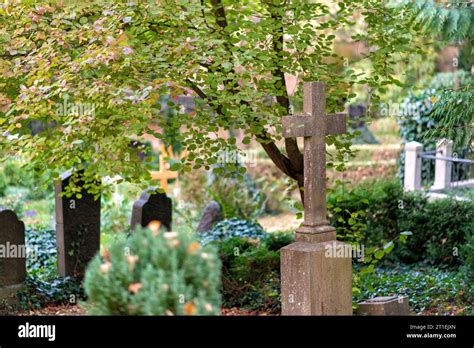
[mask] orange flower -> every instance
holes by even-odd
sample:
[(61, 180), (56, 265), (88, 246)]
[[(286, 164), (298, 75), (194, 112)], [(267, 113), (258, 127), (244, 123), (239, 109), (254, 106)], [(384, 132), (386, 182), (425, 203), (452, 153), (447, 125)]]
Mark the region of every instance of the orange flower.
[(106, 261), (110, 261), (110, 254), (108, 250), (109, 249), (104, 249), (103, 253), (102, 251), (102, 256)]
[(195, 314), (197, 310), (196, 306), (191, 302), (187, 302), (184, 306), (184, 311), (186, 315), (195, 315)]
[(152, 231), (152, 232), (154, 236), (158, 235), (161, 227), (161, 222), (156, 220), (149, 222), (148, 228)]
[(193, 254), (202, 247), (201, 246), (198, 242), (193, 242), (192, 245), (191, 243), (187, 249), (187, 252), (191, 254)]
[(103, 273), (107, 273), (110, 269), (112, 265), (110, 262), (106, 262), (102, 264), (101, 263), (100, 270)]
[(131, 293), (135, 294), (141, 289), (143, 285), (140, 283), (134, 283), (129, 285), (128, 289)]

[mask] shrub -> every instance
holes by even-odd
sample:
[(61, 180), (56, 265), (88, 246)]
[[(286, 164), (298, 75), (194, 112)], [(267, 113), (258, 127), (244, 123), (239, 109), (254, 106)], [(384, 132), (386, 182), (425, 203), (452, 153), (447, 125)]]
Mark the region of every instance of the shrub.
[(16, 190), (23, 188), (26, 194), (26, 199), (41, 199), (47, 197), (52, 191), (38, 188), (38, 182), (40, 182), (39, 178), (35, 176), (34, 172), (25, 169), (20, 160), (11, 159), (4, 162), (0, 166), (0, 196), (6, 195), (8, 187), (12, 187)]
[(108, 315), (168, 315), (218, 314), (220, 310), (220, 262), (213, 247), (204, 247), (184, 233), (169, 232), (164, 233), (155, 228), (151, 229), (140, 229), (134, 232), (128, 241), (116, 241), (101, 255), (97, 255), (89, 265), (85, 275), (84, 285), (88, 298), (88, 307), (91, 314)]
[(381, 181), (379, 182), (368, 182), (360, 185), (352, 190), (346, 190), (338, 189), (330, 193), (328, 197), (331, 224), (340, 232), (344, 230), (349, 223), (349, 219), (340, 219), (342, 212), (364, 211), (365, 217), (365, 228), (363, 232), (365, 244), (370, 245), (382, 244), (395, 238), (403, 231), (410, 231), (414, 234), (408, 238), (406, 245), (397, 248), (387, 259), (392, 260), (397, 259), (409, 263), (425, 260), (434, 264), (449, 266), (460, 264), (460, 258), (456, 256), (456, 250), (460, 252), (462, 246), (465, 242), (474, 232), (474, 202), (462, 201), (457, 201), (453, 199), (442, 199), (429, 202), (426, 196), (422, 193), (404, 193), (400, 184), (396, 181)]
[(261, 216), (265, 210), (267, 198), (258, 187), (257, 183), (247, 174), (242, 177), (237, 176), (233, 177), (217, 177), (207, 191), (210, 198), (216, 201), (220, 205), (223, 219), (237, 218), (245, 220), (254, 220)]
[[(474, 235), (471, 235), (461, 249), (461, 253), (464, 265), (463, 270), (468, 280), (468, 284), (474, 284), (474, 240)], [(472, 301), (474, 299), (474, 285), (471, 285), (468, 289), (468, 295)]]
[(242, 220), (235, 218), (225, 220), (221, 221), (215, 225), (211, 231), (205, 232), (201, 234), (201, 240), (204, 245), (212, 241), (226, 239), (234, 237), (263, 238), (262, 237), (266, 236), (266, 233), (261, 226), (257, 223), (252, 221)]
[(271, 233), (261, 239), (239, 238), (235, 237), (214, 242), (217, 244), (222, 262), (222, 282), (223, 304), (226, 308), (235, 307), (246, 308), (254, 310), (262, 310), (278, 314), (281, 308), (280, 295), (280, 248), (292, 242), (294, 238), (294, 233)]

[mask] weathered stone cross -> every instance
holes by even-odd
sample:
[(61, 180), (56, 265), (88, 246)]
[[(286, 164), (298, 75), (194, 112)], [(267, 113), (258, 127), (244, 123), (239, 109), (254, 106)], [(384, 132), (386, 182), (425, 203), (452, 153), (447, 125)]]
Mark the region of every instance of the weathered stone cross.
[(296, 242), (322, 242), (336, 239), (335, 229), (328, 225), (326, 209), (326, 150), (325, 135), (342, 134), (346, 132), (347, 115), (345, 113), (325, 114), (325, 84), (320, 82), (304, 82), (304, 96), (303, 115), (285, 116), (282, 120), (284, 137), (304, 137), (304, 224), (296, 230)]

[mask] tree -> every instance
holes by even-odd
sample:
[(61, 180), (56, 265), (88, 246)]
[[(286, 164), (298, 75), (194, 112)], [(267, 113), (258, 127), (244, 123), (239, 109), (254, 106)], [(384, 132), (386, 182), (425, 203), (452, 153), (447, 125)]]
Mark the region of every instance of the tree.
[[(341, 111), (346, 101), (355, 96), (351, 91), (352, 86), (364, 84), (370, 88), (373, 101), (377, 101), (379, 92), (384, 92), (387, 85), (400, 83), (393, 77), (393, 64), (414, 50), (412, 45), (417, 27), (409, 7), (390, 7), (378, 0), (342, 0), (329, 3), (297, 0), (220, 0), (142, 1), (126, 3), (119, 1), (51, 5), (49, 1), (16, 1), (4, 4), (0, 11), (0, 61), (3, 108), (0, 114), (1, 144), (8, 152), (27, 156), (31, 168), (40, 173), (48, 172), (56, 178), (62, 170), (73, 167), (84, 171), (83, 179), (92, 185), (102, 179), (102, 188), (115, 179), (104, 182), (104, 176), (146, 185), (149, 178), (148, 170), (130, 150), (129, 137), (151, 134), (160, 139), (167, 136), (149, 128), (152, 122), (173, 128), (188, 155), (178, 167), (185, 171), (200, 167), (211, 168), (221, 150), (237, 150), (236, 138), (218, 138), (219, 129), (236, 129), (244, 132), (243, 145), (254, 139), (259, 142), (275, 165), (284, 173), (297, 181), (303, 196), (303, 156), (295, 138), (281, 139), (280, 116), (290, 113), (290, 101), (284, 77), (286, 73), (298, 75), (300, 81), (318, 80), (327, 83), (327, 112)], [(345, 60), (331, 51), (337, 32), (341, 27), (353, 31), (352, 40), (363, 42), (370, 49), (365, 58), (371, 61), (371, 69), (358, 75), (349, 67), (338, 69)], [(160, 113), (159, 99), (164, 95), (192, 94), (198, 98), (195, 114), (180, 113), (178, 104), (168, 103), (177, 110), (172, 122)], [(335, 145), (338, 150), (335, 160), (342, 161), (345, 153), (350, 153), (350, 136), (327, 136), (327, 143)], [(30, 128), (33, 120), (48, 125), (41, 132), (33, 135)], [(214, 168), (215, 173), (224, 175), (238, 168), (229, 162), (224, 168)], [(354, 22), (363, 23), (364, 30), (354, 30)]]

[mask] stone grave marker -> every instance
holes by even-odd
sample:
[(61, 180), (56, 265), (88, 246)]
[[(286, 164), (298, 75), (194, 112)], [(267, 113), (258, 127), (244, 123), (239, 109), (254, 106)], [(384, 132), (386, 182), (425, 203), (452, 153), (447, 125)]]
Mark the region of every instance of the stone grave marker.
[(328, 224), (326, 208), (326, 149), (325, 136), (332, 134), (342, 134), (346, 132), (347, 115), (340, 113), (325, 115), (325, 84), (318, 82), (305, 82), (304, 87), (304, 115), (287, 116), (282, 119), (284, 137), (304, 137), (304, 222), (296, 231), (295, 243), (289, 245), (281, 249), (282, 315), (352, 315), (352, 268), (351, 255), (339, 257), (339, 253), (333, 252), (327, 253), (329, 249), (345, 249), (346, 245), (336, 240), (336, 230)]
[[(100, 249), (100, 213), (101, 206), (100, 197), (96, 200), (93, 194), (88, 193), (86, 189), (82, 188), (81, 193), (82, 197), (78, 199), (76, 195), (68, 197), (62, 195), (68, 185), (71, 178), (74, 174), (71, 170), (61, 175), (60, 181), (56, 183), (55, 188), (56, 218), (56, 231), (58, 258), (58, 271), (61, 276), (71, 276), (82, 278), (84, 274), (86, 266)], [(83, 188), (84, 182), (80, 181), (76, 184)]]
[(22, 287), (26, 274), (26, 256), (25, 233), (25, 227), (23, 222), (19, 220), (17, 216), (13, 211), (0, 208), (0, 299), (5, 300), (9, 303), (14, 303), (16, 299), (15, 297), (16, 291)]
[(197, 232), (204, 232), (212, 230), (213, 226), (222, 218), (221, 209), (219, 205), (216, 201), (213, 200), (205, 209), (203, 215), (197, 228)]
[(155, 192), (157, 188), (153, 187), (144, 191), (138, 200), (134, 203), (133, 208), (131, 222), (131, 227), (133, 231), (138, 226), (146, 227), (152, 221), (160, 221), (163, 226), (169, 231), (171, 230), (172, 216), (172, 201), (165, 193)]
[(359, 303), (359, 307), (356, 314), (363, 315), (386, 315), (390, 316), (401, 315), (405, 315), (405, 316), (410, 314), (410, 310), (408, 298), (404, 296), (383, 296), (369, 299)]

